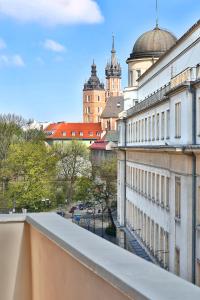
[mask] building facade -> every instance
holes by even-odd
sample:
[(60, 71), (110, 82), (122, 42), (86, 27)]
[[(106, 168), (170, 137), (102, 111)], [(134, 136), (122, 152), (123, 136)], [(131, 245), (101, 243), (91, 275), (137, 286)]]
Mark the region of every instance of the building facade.
[(76, 140), (84, 142), (84, 144), (90, 146), (92, 142), (99, 140), (101, 137), (102, 132), (101, 125), (100, 123), (73, 123), (59, 122), (57, 123), (51, 123), (44, 131), (46, 135), (46, 140), (49, 145), (57, 144), (64, 145), (70, 141), (72, 140)]
[[(127, 61), (129, 65), (129, 80), (130, 87), (125, 90), (125, 109), (118, 122), (119, 137), (118, 150), (118, 220), (120, 225), (126, 227), (132, 234), (154, 258), (158, 265), (200, 286), (200, 152), (200, 56), (200, 20), (177, 41), (174, 36), (167, 31), (159, 29), (159, 34), (162, 45), (155, 43), (155, 32), (146, 33), (142, 38), (148, 41), (147, 45), (136, 42), (131, 55), (131, 60)], [(156, 57), (156, 61), (149, 65), (145, 72), (141, 71), (140, 76), (132, 68), (132, 58), (139, 61), (148, 58), (152, 49), (152, 58)], [(138, 77), (135, 84), (134, 76)], [(161, 46), (165, 44), (165, 50)]]
[(97, 72), (95, 63), (93, 62), (92, 66), (91, 67), (91, 76), (88, 81), (84, 84), (83, 95), (83, 122), (86, 123), (96, 123), (100, 122), (100, 117), (105, 107), (106, 103), (106, 97), (105, 93), (104, 84), (100, 82), (100, 81), (97, 75)]

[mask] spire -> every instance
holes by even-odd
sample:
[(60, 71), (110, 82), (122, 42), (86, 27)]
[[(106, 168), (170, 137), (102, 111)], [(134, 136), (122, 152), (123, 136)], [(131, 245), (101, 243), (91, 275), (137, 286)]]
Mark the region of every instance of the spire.
[(111, 53), (116, 53), (115, 48), (115, 38), (113, 34), (112, 37), (112, 49)]
[(93, 62), (91, 66), (91, 76), (92, 76), (96, 77), (97, 75), (96, 65), (95, 64), (94, 60), (93, 58)]
[(106, 78), (114, 77), (118, 77), (121, 78), (121, 69), (120, 65), (117, 60), (116, 52), (115, 47), (115, 38), (113, 34), (112, 36), (112, 45), (111, 54), (111, 58), (110, 62), (107, 63), (105, 70)]
[(84, 85), (84, 90), (104, 90), (104, 84), (101, 82), (100, 81), (97, 75), (97, 69), (96, 65), (94, 61), (94, 58), (91, 66), (91, 75), (87, 82)]
[(156, 0), (156, 28), (158, 28), (158, 0)]

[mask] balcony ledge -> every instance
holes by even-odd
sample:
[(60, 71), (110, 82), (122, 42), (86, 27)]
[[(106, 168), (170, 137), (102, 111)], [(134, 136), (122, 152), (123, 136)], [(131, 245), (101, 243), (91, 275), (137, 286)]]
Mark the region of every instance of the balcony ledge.
[(29, 224), (50, 240), (55, 243), (63, 249), (75, 259), (95, 274), (103, 279), (115, 288), (131, 299), (186, 299), (200, 299), (200, 289), (186, 281), (152, 264), (105, 240), (59, 216), (54, 213), (41, 213), (39, 214), (15, 215), (0, 215), (0, 224), (14, 222), (25, 222)]

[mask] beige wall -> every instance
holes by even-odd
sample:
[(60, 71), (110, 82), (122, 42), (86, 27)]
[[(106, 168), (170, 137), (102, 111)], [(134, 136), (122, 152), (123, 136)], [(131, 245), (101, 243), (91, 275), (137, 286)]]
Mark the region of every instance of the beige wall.
[(74, 300), (116, 300), (128, 300), (129, 298), (124, 295), (95, 274), (77, 261), (69, 254), (37, 231), (32, 227), (30, 228), (31, 236), (32, 269), (33, 295), (33, 300), (67, 300), (65, 299)]
[[(95, 123), (100, 122), (100, 119), (99, 119), (105, 107), (106, 103), (106, 99), (105, 90), (85, 90), (87, 91), (83, 91), (83, 122), (87, 123), (90, 122)], [(86, 113), (86, 109), (89, 107), (90, 109), (90, 113)], [(90, 98), (90, 101), (87, 101), (87, 96), (91, 97)], [(100, 101), (98, 101), (98, 96), (100, 97)], [(99, 111), (98, 113), (98, 109), (99, 107)]]
[(29, 235), (29, 230), (28, 225), (21, 222), (17, 223), (5, 223), (1, 224), (0, 229), (0, 300), (32, 300), (31, 293), (31, 273), (30, 258)]

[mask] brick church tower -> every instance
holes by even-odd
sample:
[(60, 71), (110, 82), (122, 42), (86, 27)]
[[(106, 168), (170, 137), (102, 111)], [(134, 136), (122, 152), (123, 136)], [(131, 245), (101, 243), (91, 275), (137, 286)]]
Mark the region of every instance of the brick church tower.
[(106, 81), (106, 99), (109, 97), (114, 97), (122, 95), (121, 88), (121, 67), (118, 61), (117, 60), (115, 47), (114, 42), (114, 35), (113, 37), (111, 54), (111, 58), (110, 62), (108, 62), (105, 69)]
[(83, 95), (83, 122), (88, 123), (96, 123), (101, 121), (100, 118), (101, 114), (105, 107), (106, 101), (104, 85), (105, 84), (101, 83), (97, 75), (96, 65), (95, 64), (93, 60), (93, 63), (91, 67), (91, 76), (88, 81), (84, 84)]

